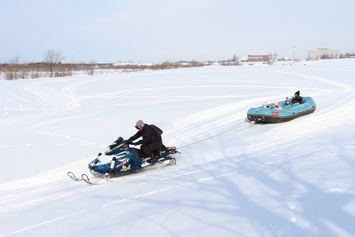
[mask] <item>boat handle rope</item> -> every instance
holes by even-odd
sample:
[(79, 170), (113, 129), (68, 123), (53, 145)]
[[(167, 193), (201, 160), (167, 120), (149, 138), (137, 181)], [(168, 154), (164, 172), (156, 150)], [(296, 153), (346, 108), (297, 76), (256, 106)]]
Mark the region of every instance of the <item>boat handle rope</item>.
[(235, 130), (239, 129), (248, 125), (250, 126), (251, 125), (252, 127), (255, 122), (253, 121), (254, 122), (247, 123), (237, 127), (229, 130), (222, 133), (220, 133), (210, 137), (197, 141), (190, 144), (185, 145), (177, 148), (177, 150), (180, 149), (196, 144), (213, 138), (217, 137), (230, 132)]

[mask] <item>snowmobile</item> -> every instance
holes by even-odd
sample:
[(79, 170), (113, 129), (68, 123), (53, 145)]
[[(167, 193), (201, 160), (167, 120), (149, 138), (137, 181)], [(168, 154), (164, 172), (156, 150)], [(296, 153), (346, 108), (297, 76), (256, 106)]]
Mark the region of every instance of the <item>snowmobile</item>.
[[(127, 174), (139, 171), (147, 167), (155, 164), (150, 157), (148, 157), (144, 154), (142, 150), (131, 146), (132, 142), (128, 140), (124, 140), (122, 137), (118, 137), (112, 144), (108, 146), (104, 154), (99, 153), (97, 157), (88, 164), (88, 167), (91, 173), (96, 177), (108, 179), (111, 177), (116, 177)], [(157, 155), (157, 159), (156, 163), (166, 163), (167, 160), (169, 165), (175, 165), (177, 160), (169, 155), (179, 153), (176, 149), (176, 147), (167, 147), (164, 145), (162, 145), (160, 154), (155, 154)], [(93, 184), (87, 175), (83, 174), (81, 178), (77, 178), (72, 172), (68, 172), (69, 177), (75, 180), (83, 180), (90, 184)]]

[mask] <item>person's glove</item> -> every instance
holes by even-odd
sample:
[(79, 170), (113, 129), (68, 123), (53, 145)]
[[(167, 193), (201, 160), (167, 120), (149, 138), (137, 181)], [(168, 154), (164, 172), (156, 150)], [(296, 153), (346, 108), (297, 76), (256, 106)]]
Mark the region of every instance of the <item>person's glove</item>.
[(125, 143), (129, 144), (133, 144), (133, 141), (129, 140), (126, 140)]

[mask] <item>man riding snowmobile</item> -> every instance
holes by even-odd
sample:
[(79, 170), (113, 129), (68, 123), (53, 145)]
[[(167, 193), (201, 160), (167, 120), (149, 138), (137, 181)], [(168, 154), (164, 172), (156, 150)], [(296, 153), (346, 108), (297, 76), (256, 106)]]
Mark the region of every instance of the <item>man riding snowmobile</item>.
[[(149, 166), (157, 163), (170, 162), (166, 165), (176, 165), (176, 159), (169, 155), (179, 153), (174, 146), (170, 147), (163, 146), (161, 135), (163, 131), (154, 125), (152, 124), (149, 125), (140, 120), (136, 122), (136, 127), (139, 131), (128, 140), (124, 140), (122, 137), (118, 137), (112, 144), (108, 146), (104, 154), (99, 153), (97, 157), (88, 164), (88, 167), (91, 173), (97, 178), (103, 178), (108, 179), (111, 177), (128, 174), (145, 169)], [(85, 174), (82, 174), (81, 178), (77, 178), (74, 173), (69, 171), (67, 174), (71, 178), (75, 180), (83, 180), (90, 184), (98, 184), (98, 182), (90, 181), (89, 177)], [(137, 145), (141, 145), (141, 149), (129, 146), (130, 144)], [(136, 143), (132, 142), (140, 137), (144, 138)]]
[[(162, 140), (161, 134), (156, 126), (152, 125), (145, 124), (142, 120), (137, 120), (135, 128), (139, 130), (138, 131), (135, 135), (131, 136), (128, 140), (128, 143), (130, 143), (134, 145), (141, 145), (141, 149), (144, 153), (147, 156), (151, 158), (151, 163), (155, 163), (157, 161), (157, 157), (161, 155), (161, 148), (163, 143)], [(137, 142), (132, 142), (138, 138), (142, 137), (142, 139)]]

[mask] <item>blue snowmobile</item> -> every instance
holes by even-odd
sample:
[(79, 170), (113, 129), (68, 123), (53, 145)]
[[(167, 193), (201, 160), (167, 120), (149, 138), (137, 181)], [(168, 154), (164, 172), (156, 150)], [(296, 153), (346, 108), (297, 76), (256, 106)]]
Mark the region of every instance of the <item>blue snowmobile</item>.
[[(96, 177), (104, 178), (108, 179), (111, 177), (116, 177), (127, 174), (139, 171), (143, 169), (148, 166), (156, 164), (152, 162), (150, 157), (147, 157), (140, 148), (130, 147), (131, 141), (125, 140), (120, 136), (118, 139), (108, 146), (104, 154), (99, 153), (97, 158), (96, 158), (87, 165), (91, 173)], [(181, 153), (176, 150), (176, 147), (167, 147), (164, 145), (162, 145), (161, 150), (161, 154), (157, 158), (156, 163), (165, 163), (167, 160), (169, 165), (176, 165), (176, 159), (170, 156), (172, 154)], [(82, 174), (81, 179), (76, 177), (72, 172), (68, 172), (69, 177), (75, 180), (83, 180), (90, 184), (94, 184), (89, 178), (86, 174)]]
[[(104, 156), (100, 153), (96, 159), (89, 163), (88, 167), (92, 173), (95, 172), (97, 173), (115, 175), (125, 173), (130, 173), (135, 171), (141, 169), (144, 165), (151, 164), (151, 158), (148, 157), (139, 149), (129, 146), (130, 142), (120, 137), (116, 141), (111, 144), (107, 149)], [(161, 150), (161, 155), (157, 157), (159, 162), (169, 161), (169, 164), (176, 164), (176, 159), (168, 155), (178, 153), (175, 147), (165, 147), (163, 144)], [(106, 163), (104, 160), (108, 157), (110, 161)]]

